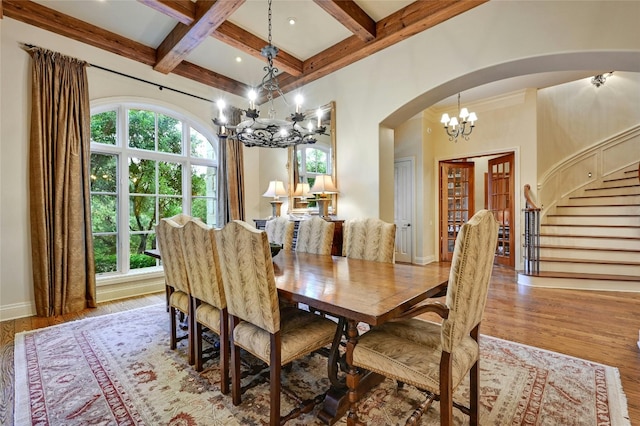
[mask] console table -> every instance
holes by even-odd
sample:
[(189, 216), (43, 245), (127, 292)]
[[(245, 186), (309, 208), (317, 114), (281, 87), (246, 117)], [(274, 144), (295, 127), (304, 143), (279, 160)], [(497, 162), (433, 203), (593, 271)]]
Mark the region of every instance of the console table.
[[(343, 232), (342, 230), (343, 226), (344, 220), (329, 218), (331, 219), (324, 219), (335, 224), (332, 248), (331, 254), (337, 256), (342, 256)], [(299, 224), (303, 219), (290, 219), (294, 224), (294, 231), (292, 248), (295, 250), (297, 239), (297, 235)], [(265, 229), (265, 225), (268, 219), (253, 219), (257, 229), (263, 230)]]

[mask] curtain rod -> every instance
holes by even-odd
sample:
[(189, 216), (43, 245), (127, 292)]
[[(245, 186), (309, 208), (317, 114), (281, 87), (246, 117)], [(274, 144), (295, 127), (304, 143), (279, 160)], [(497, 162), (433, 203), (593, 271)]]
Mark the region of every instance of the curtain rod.
[[(115, 74), (135, 80), (141, 82), (151, 85), (156, 86), (160, 90), (166, 89), (174, 92), (178, 93), (208, 102), (212, 102), (212, 100), (176, 89), (169, 87), (130, 75), (94, 64), (88, 63), (92, 67), (96, 68)], [(30, 44), (23, 43), (23, 46), (30, 48), (40, 47)]]

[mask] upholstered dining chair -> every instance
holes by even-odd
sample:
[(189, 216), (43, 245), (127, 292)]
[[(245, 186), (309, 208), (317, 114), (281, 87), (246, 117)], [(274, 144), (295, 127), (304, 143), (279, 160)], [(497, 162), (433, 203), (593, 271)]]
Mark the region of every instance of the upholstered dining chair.
[(396, 225), (392, 223), (388, 223), (376, 218), (357, 218), (345, 221), (343, 228), (343, 256), (359, 259), (390, 263), (395, 263), (395, 243)]
[(240, 371), (240, 353), (239, 348), (243, 348), (267, 364), (270, 370), (270, 425), (280, 425), (281, 366), (332, 343), (337, 324), (325, 318), (296, 308), (287, 308), (287, 312), (281, 312), (279, 306), (273, 266), (268, 239), (265, 232), (259, 231), (241, 220), (228, 223), (217, 233), (220, 263), (230, 320), (232, 401), (235, 406), (241, 404)]
[(327, 221), (319, 217), (315, 216), (310, 219), (299, 222), (296, 246), (295, 251), (302, 252), (327, 255), (331, 254), (333, 242), (335, 223)]
[(193, 339), (191, 291), (185, 266), (180, 235), (185, 224), (191, 220), (190, 216), (183, 214), (179, 214), (169, 218), (161, 219), (156, 228), (156, 236), (165, 276), (165, 283), (168, 288), (170, 321), (170, 349), (176, 349), (178, 340), (177, 333), (177, 323), (176, 316), (178, 311), (187, 316), (188, 364), (193, 365), (195, 357)]
[(181, 239), (185, 265), (190, 286), (194, 313), (194, 339), (195, 367), (196, 371), (203, 371), (203, 338), (202, 334), (204, 326), (218, 335), (220, 348), (219, 362), (221, 375), (220, 389), (223, 394), (229, 393), (229, 360), (228, 325), (229, 321), (225, 295), (221, 275), (215, 234), (215, 230), (199, 220), (193, 220), (184, 225)]
[[(421, 416), (430, 406), (435, 399), (440, 401), (440, 425), (451, 425), (453, 421), (453, 405), (470, 416), (470, 425), (477, 425), (479, 420), (479, 363), (480, 353), (478, 341), (480, 325), (487, 297), (498, 234), (498, 224), (492, 213), (482, 209), (463, 225), (456, 239), (450, 271), (445, 304), (429, 301), (418, 305), (408, 311), (397, 321), (388, 322), (365, 333), (360, 337), (353, 351), (353, 365), (370, 370), (427, 392), (428, 397), (409, 418), (406, 424), (416, 424)], [(464, 379), (470, 373), (470, 407), (465, 407), (453, 401), (453, 392)], [(432, 322), (412, 317), (426, 312), (434, 312), (443, 318), (442, 324)]]
[(265, 230), (269, 242), (282, 245), (284, 250), (291, 250), (293, 245), (294, 230), (295, 224), (286, 217), (280, 216), (268, 220), (265, 224)]

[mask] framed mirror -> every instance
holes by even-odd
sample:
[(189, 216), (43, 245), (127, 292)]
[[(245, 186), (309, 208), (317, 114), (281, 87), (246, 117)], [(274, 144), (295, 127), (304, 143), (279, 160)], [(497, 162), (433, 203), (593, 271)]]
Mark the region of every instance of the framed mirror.
[[(316, 196), (312, 194), (305, 195), (301, 194), (302, 186), (297, 184), (307, 183), (311, 189), (317, 176), (324, 175), (330, 175), (335, 187), (339, 189), (336, 175), (336, 113), (335, 100), (320, 107), (321, 114), (321, 124), (326, 127), (326, 135), (317, 135), (315, 144), (306, 144), (288, 148), (288, 160), (287, 164), (289, 185), (289, 204), (288, 213), (294, 215), (318, 214), (318, 207), (315, 201)], [(338, 194), (330, 194), (329, 214), (333, 216), (337, 215), (337, 207)], [(304, 112), (307, 117), (317, 117), (317, 110)]]

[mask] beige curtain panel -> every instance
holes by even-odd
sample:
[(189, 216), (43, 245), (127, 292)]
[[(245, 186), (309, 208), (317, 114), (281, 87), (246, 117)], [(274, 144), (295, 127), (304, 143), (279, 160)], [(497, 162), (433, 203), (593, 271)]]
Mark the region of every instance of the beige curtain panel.
[[(223, 212), (223, 225), (233, 220), (245, 220), (244, 204), (245, 204), (244, 190), (243, 159), (243, 144), (238, 141), (227, 138), (221, 141), (223, 145), (220, 149), (221, 189), (220, 193), (224, 194), (222, 202)], [(231, 107), (231, 116), (229, 121), (231, 125), (237, 125), (241, 120), (242, 110)]]
[(90, 160), (90, 109), (85, 62), (36, 47), (26, 47), (33, 60), (29, 179), (33, 276), (36, 307), (38, 316), (52, 316), (79, 311), (96, 305), (95, 271), (91, 227), (90, 190), (89, 172)]

